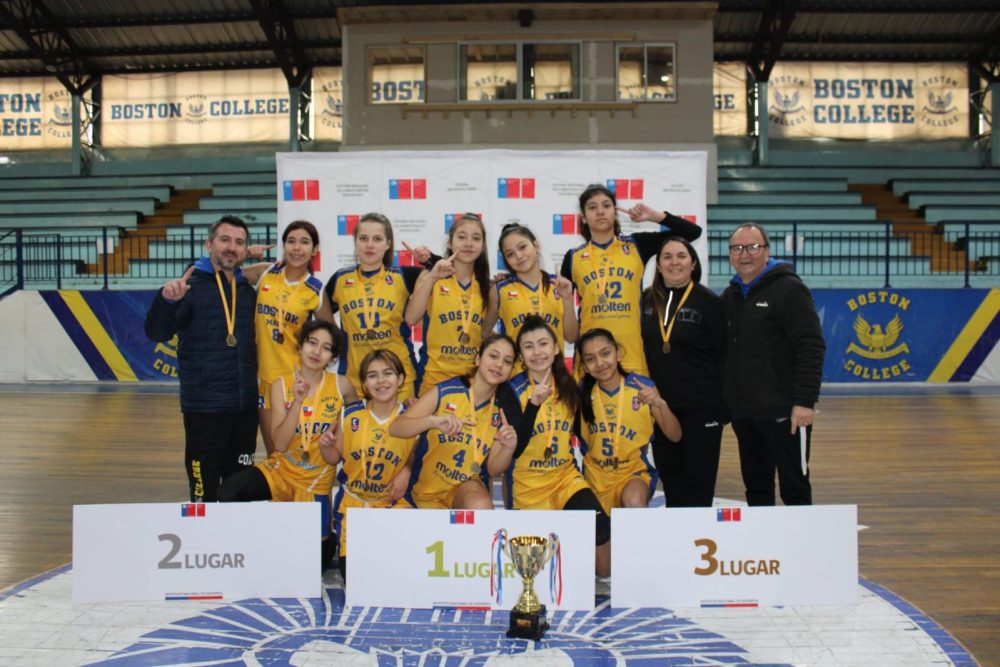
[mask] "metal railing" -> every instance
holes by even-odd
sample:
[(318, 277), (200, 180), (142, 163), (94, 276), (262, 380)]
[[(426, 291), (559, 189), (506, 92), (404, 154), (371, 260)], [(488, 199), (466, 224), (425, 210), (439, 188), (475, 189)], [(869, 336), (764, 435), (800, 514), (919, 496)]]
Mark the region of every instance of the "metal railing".
[[(892, 223), (849, 224), (845, 223), (793, 223), (768, 226), (772, 239), (771, 255), (793, 262), (799, 275), (811, 286), (850, 286), (891, 287), (895, 286), (968, 287), (974, 282), (1000, 284), (1000, 223), (965, 222), (940, 224), (934, 231), (904, 232), (894, 229)], [(208, 225), (179, 225), (170, 227), (132, 229), (116, 228), (0, 229), (0, 296), (16, 289), (111, 289), (151, 288), (182, 274), (186, 267), (201, 255)], [(722, 277), (732, 274), (728, 259), (728, 228), (709, 231), (709, 274)], [(251, 243), (269, 245), (275, 242), (275, 225), (250, 223)]]

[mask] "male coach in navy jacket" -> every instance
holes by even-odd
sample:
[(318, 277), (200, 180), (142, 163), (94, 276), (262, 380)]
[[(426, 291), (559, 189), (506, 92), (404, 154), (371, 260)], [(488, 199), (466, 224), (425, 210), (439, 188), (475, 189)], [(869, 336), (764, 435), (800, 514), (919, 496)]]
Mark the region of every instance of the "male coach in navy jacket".
[(729, 240), (730, 261), (737, 273), (723, 294), (728, 322), (728, 344), (723, 369), (723, 392), (737, 438), (747, 501), (751, 505), (775, 505), (774, 476), (777, 469), (781, 498), (785, 505), (804, 505), (813, 503), (807, 463), (815, 404), (819, 396), (825, 348), (822, 330), (810, 292), (788, 263), (771, 259), (769, 238), (764, 228), (752, 222), (736, 227)]
[(168, 341), (177, 333), (181, 408), (185, 431), (185, 460), (192, 502), (213, 502), (221, 479), (241, 468), (252, 466), (256, 446), (257, 414), (256, 346), (254, 329), (255, 291), (242, 275), (239, 267), (248, 255), (248, 229), (240, 218), (226, 215), (211, 227), (205, 246), (206, 255), (195, 262), (181, 278), (168, 282), (155, 297), (146, 316), (145, 332), (154, 341)]

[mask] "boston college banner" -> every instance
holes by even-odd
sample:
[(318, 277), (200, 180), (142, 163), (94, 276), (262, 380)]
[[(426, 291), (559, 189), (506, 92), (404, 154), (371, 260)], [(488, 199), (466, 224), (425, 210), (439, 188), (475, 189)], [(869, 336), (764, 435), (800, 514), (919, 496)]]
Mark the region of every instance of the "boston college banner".
[(289, 95), (287, 83), (279, 69), (190, 72), (174, 74), (115, 75), (103, 77), (102, 126), (103, 144), (108, 147), (241, 142), (287, 142), (289, 130)]
[(772, 71), (768, 89), (768, 113), (771, 137), (813, 137), (879, 140), (906, 139), (934, 139), (969, 136), (968, 74), (964, 64), (884, 63), (778, 63)]
[(0, 151), (70, 148), (72, 133), (72, 117), (71, 96), (57, 78), (0, 78)]

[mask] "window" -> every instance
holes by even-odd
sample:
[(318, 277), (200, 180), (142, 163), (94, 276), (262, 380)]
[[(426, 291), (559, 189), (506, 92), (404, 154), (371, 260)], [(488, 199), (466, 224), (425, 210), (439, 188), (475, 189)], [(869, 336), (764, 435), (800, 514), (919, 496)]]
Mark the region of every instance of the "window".
[(628, 101), (676, 101), (676, 83), (674, 45), (670, 44), (618, 45), (618, 99)]
[(475, 43), (459, 45), (459, 62), (460, 72), (459, 101), (483, 101), (498, 100), (527, 101), (565, 99), (580, 100), (580, 44), (554, 43)]
[(373, 47), (368, 49), (369, 87), (369, 102), (376, 104), (394, 104), (424, 102), (425, 98), (424, 52), (422, 47)]

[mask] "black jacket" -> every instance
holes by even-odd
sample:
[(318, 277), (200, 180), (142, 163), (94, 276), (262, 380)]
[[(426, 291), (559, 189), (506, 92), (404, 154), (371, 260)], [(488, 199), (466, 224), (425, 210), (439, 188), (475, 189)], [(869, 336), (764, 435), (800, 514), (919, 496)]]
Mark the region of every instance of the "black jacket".
[(733, 417), (779, 418), (789, 415), (793, 405), (812, 408), (819, 398), (825, 348), (822, 330), (810, 291), (787, 263), (780, 262), (762, 274), (744, 298), (737, 278), (723, 293), (728, 325), (728, 342), (723, 374), (724, 399)]
[[(236, 412), (255, 409), (258, 402), (256, 352), (254, 321), (256, 294), (252, 286), (238, 273), (235, 324), (236, 347), (227, 347), (227, 326), (213, 267), (205, 257), (195, 262), (195, 270), (187, 283), (192, 287), (181, 300), (171, 303), (164, 299), (161, 292), (157, 293), (146, 316), (145, 333), (151, 340), (162, 342), (170, 340), (174, 334), (178, 335), (178, 366), (181, 408), (183, 412), (208, 413)], [(232, 297), (228, 281), (223, 279), (227, 302)]]
[[(723, 303), (719, 296), (703, 285), (696, 284), (676, 319), (671, 335), (671, 352), (664, 354), (659, 315), (649, 289), (644, 292), (642, 304), (642, 340), (649, 373), (661, 395), (675, 412), (688, 410), (709, 409), (720, 410), (723, 406), (721, 371), (726, 342), (726, 324)], [(674, 308), (670, 311), (672, 316), (685, 288), (674, 289)]]

